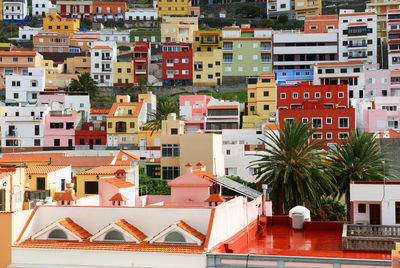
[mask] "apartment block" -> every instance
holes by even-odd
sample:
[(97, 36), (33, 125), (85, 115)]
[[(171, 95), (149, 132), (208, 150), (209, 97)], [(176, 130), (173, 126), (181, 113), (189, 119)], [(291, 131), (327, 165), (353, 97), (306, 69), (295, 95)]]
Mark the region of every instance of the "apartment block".
[(235, 101), (226, 101), (220, 100), (212, 99), (208, 102), (207, 109), (207, 114), (205, 132), (221, 133), (222, 129), (240, 129), (240, 118), (241, 110), (240, 103)]
[(28, 51), (5, 51), (0, 53), (0, 73), (4, 75), (0, 79), (0, 88), (5, 89), (5, 76), (12, 74), (28, 74), (28, 67), (41, 67), (42, 63), (43, 57), (42, 55), (36, 52)]
[(193, 79), (193, 50), (191, 44), (187, 43), (164, 43), (162, 47), (162, 74), (163, 84), (167, 86), (182, 85), (192, 85)]
[(321, 16), (309, 16), (305, 17), (304, 24), (304, 33), (327, 33), (335, 29), (338, 29), (338, 15), (323, 15)]
[(157, 19), (158, 19), (158, 9), (148, 8), (130, 8), (126, 10), (125, 15), (125, 20), (128, 21), (153, 21)]
[(308, 16), (317, 16), (322, 15), (322, 0), (295, 0), (295, 4), (296, 18), (298, 20), (303, 20)]
[(191, 0), (172, 1), (166, 0), (159, 0), (158, 3), (158, 16), (159, 18), (163, 18), (165, 16), (185, 16), (190, 15), (191, 1)]
[(79, 48), (75, 49), (70, 46), (70, 42), (71, 32), (59, 32), (41, 31), (33, 37), (33, 46), (34, 46), (33, 50), (38, 52), (45, 53), (68, 53), (73, 52), (77, 53), (81, 52)]
[(313, 81), (314, 75), (314, 70), (312, 69), (295, 69), (293, 70), (274, 70), (275, 78), (277, 86), (278, 85), (295, 85), (299, 83), (307, 82), (311, 83)]
[(85, 1), (79, 0), (75, 1), (63, 0), (61, 1), (57, 1), (56, 4), (56, 12), (65, 18), (76, 18), (80, 19), (87, 18), (92, 18), (94, 13), (93, 5), (93, 1)]
[(371, 133), (382, 133), (386, 132), (390, 129), (397, 131), (399, 131), (400, 103), (400, 97), (376, 97), (374, 100), (374, 104), (371, 109), (367, 109), (363, 110), (363, 119), (364, 131)]
[(133, 69), (134, 71), (133, 61), (130, 59), (121, 59), (115, 62), (114, 61), (114, 66), (113, 68), (114, 72), (113, 76), (114, 82), (114, 86), (134, 85), (134, 78)]
[(54, 10), (56, 6), (49, 0), (32, 0), (32, 16), (43, 17), (45, 17), (47, 13), (48, 14), (50, 10)]
[(161, 30), (159, 29), (148, 30), (146, 29), (134, 29), (130, 31), (131, 38), (131, 42), (136, 42), (140, 41), (147, 42), (156, 43), (160, 43), (161, 41)]
[(207, 106), (212, 97), (205, 95), (179, 95), (179, 102), (180, 112), (179, 114), (185, 118), (185, 132), (190, 134), (191, 133), (195, 133), (199, 130), (204, 131), (207, 114)]
[(400, 2), (397, 0), (370, 0), (366, 5), (367, 9), (372, 10), (373, 8), (377, 14), (377, 37), (379, 41), (384, 39), (387, 35), (387, 30), (389, 30), (389, 27), (387, 27), (387, 21), (386, 19), (389, 12), (389, 10), (398, 9), (400, 8)]
[(222, 31), (222, 37), (223, 43), (222, 47), (223, 51), (223, 61), (222, 65), (223, 69), (223, 82), (228, 82), (233, 77), (257, 76), (261, 73), (268, 73), (272, 72), (272, 29), (252, 28), (226, 27)]
[(3, 0), (2, 3), (2, 17), (4, 22), (23, 23), (25, 22), (29, 15), (28, 5), (26, 0)]
[(73, 150), (75, 143), (75, 128), (77, 125), (77, 114), (70, 111), (53, 110), (44, 116), (44, 128), (43, 147), (56, 150), (60, 149), (64, 149)]
[(96, 21), (102, 21), (106, 22), (109, 21), (115, 21), (124, 20), (125, 16), (125, 12), (127, 8), (127, 3), (125, 2), (113, 1), (114, 2), (106, 1), (93, 1), (93, 20)]
[(99, 31), (75, 31), (71, 36), (69, 40), (70, 40), (69, 47), (70, 45), (70, 51), (73, 52), (88, 52), (92, 45), (94, 41), (101, 41), (101, 35)]
[(273, 35), (273, 70), (290, 69), (312, 69), (313, 64), (316, 62), (333, 62), (338, 60), (338, 33), (334, 31), (326, 33), (307, 33), (284, 31), (282, 31)]
[(146, 42), (136, 42), (134, 47), (133, 50), (133, 59), (134, 79), (134, 83), (138, 83), (139, 81), (143, 81), (148, 82), (149, 68), (151, 61), (151, 48), (150, 43)]
[(6, 89), (6, 100), (5, 98), (6, 105), (12, 106), (16, 106), (20, 105), (24, 106), (29, 105), (35, 105), (37, 102), (39, 92), (44, 90), (45, 86), (45, 69), (40, 67), (31, 67), (27, 68), (27, 72), (20, 74), (14, 74), (6, 75), (5, 81)]
[(79, 19), (72, 19), (62, 18), (59, 14), (55, 13), (49, 13), (51, 14), (46, 14), (46, 15), (43, 19), (43, 30), (47, 31), (56, 32), (66, 32), (73, 33), (80, 28), (80, 23)]
[(258, 77), (251, 77), (247, 78), (247, 92), (248, 98), (247, 115), (243, 116), (242, 128), (261, 128), (267, 121), (276, 122), (277, 117), (276, 110), (276, 83), (274, 74), (262, 74)]
[(296, 19), (295, 10), (291, 7), (295, 5), (294, 4), (295, 0), (267, 0), (267, 15), (269, 18), (276, 19), (281, 15), (285, 15), (288, 16), (289, 20), (293, 20)]
[(106, 149), (107, 143), (107, 139), (106, 122), (101, 122), (100, 124), (93, 122), (84, 122), (79, 129), (75, 129), (75, 149)]
[(291, 120), (295, 119), (299, 122), (307, 123), (311, 123), (310, 128), (318, 128), (313, 134), (312, 139), (323, 141), (327, 144), (333, 143), (337, 143), (349, 136), (351, 131), (355, 129), (355, 110), (348, 105), (347, 85), (316, 85), (300, 84), (293, 86), (278, 86), (277, 91), (277, 106), (279, 118), (279, 125), (283, 125), (285, 120)]
[(64, 69), (66, 73), (73, 74), (81, 74), (86, 72), (90, 72), (90, 57), (88, 56), (77, 56), (73, 57), (70, 57), (64, 60)]
[(387, 15), (386, 21), (387, 25), (387, 31), (386, 35), (387, 39), (388, 65), (389, 70), (400, 70), (400, 9), (396, 9), (394, 10), (388, 10)]
[(91, 54), (91, 75), (94, 80), (98, 82), (99, 86), (113, 86), (114, 80), (113, 76), (114, 74), (114, 63), (117, 59), (117, 54), (116, 56), (117, 50), (115, 41), (96, 41), (92, 43), (92, 47), (90, 50)]
[(354, 10), (340, 10), (339, 19), (339, 61), (364, 61), (370, 64), (377, 64), (377, 17), (376, 12), (354, 12)]
[(198, 31), (198, 17), (194, 16), (178, 17), (165, 16), (162, 18), (161, 29), (161, 43), (180, 42), (193, 43), (193, 36), (195, 31)]
[(41, 27), (37, 27), (37, 28), (26, 26), (22, 26), (24, 27), (19, 27), (18, 36), (18, 40), (33, 40), (33, 36), (34, 36), (40, 32), (43, 28)]
[(101, 29), (99, 38), (103, 41), (114, 41), (117, 43), (129, 43), (130, 41), (130, 30), (121, 30), (121, 31), (114, 29), (109, 29), (105, 28), (107, 29)]

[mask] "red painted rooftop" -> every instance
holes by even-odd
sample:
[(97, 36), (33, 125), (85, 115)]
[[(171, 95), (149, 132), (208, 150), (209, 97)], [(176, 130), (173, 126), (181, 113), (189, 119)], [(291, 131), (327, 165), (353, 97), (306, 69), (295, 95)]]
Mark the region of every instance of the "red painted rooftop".
[[(267, 219), (267, 225), (257, 232), (257, 224), (253, 223), (249, 230), (249, 244), (247, 245), (246, 228), (234, 236), (213, 248), (210, 252), (217, 253), (250, 254), (263, 255), (304, 256), (309, 257), (355, 258), (360, 259), (391, 260), (391, 252), (355, 251), (346, 251), (342, 250), (342, 223), (326, 222), (311, 222), (305, 223), (304, 230), (293, 230), (290, 226), (292, 221), (286, 216), (274, 216)], [(261, 220), (265, 222), (265, 216)]]

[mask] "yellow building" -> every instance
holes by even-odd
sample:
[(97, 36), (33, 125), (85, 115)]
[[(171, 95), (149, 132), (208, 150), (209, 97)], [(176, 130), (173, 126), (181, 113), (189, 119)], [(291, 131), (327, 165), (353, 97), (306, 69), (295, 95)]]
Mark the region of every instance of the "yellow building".
[(113, 77), (114, 81), (114, 86), (129, 85), (133, 85), (134, 83), (133, 65), (133, 61), (120, 61), (118, 62), (114, 62), (114, 69), (113, 67), (114, 73)]
[(199, 162), (204, 162), (206, 166), (206, 170), (212, 173), (220, 176), (224, 175), (224, 158), (222, 150), (222, 135), (218, 134), (204, 133), (185, 134), (184, 130), (185, 128), (183, 120), (176, 120), (176, 114), (170, 114), (167, 119), (162, 122), (162, 128), (160, 137), (161, 147), (161, 157), (160, 161), (161, 167), (161, 178), (169, 180), (173, 179), (184, 173), (186, 163), (193, 163), (193, 165)]
[(50, 13), (52, 14), (46, 14), (46, 15), (43, 19), (43, 30), (47, 31), (62, 32), (70, 32), (72, 35), (76, 29), (77, 31), (80, 27), (80, 23), (79, 19), (68, 19), (62, 18), (59, 14), (55, 13)]
[(0, 43), (0, 51), (10, 51), (11, 47), (11, 43)]
[(295, 0), (295, 5), (296, 19), (299, 20), (304, 20), (306, 16), (313, 16), (322, 15), (322, 0)]
[(215, 49), (221, 49), (222, 47), (222, 32), (217, 30), (217, 31), (198, 30), (200, 31), (195, 31), (193, 34), (194, 39), (193, 42), (193, 51), (196, 52), (202, 52), (211, 51)]
[(42, 67), (45, 69), (46, 73), (46, 78), (48, 79), (47, 75), (51, 74), (55, 74), (57, 73), (59, 74), (63, 73), (63, 64), (59, 64), (55, 66), (54, 65), (54, 61), (52, 60), (42, 60), (41, 68)]
[(137, 166), (127, 166), (109, 165), (107, 166), (101, 166), (82, 172), (78, 173), (76, 177), (76, 189), (77, 187), (76, 196), (79, 198), (92, 195), (98, 195), (98, 184), (100, 178), (110, 177), (114, 177), (117, 171), (124, 170), (127, 174), (127, 182), (129, 177), (134, 176), (134, 169), (137, 169)]
[(198, 16), (174, 17), (164, 16), (162, 20), (161, 27), (161, 39), (162, 43), (177, 42), (193, 43), (193, 33), (198, 30)]
[(117, 95), (117, 101), (118, 102), (114, 103), (107, 116), (107, 143), (109, 147), (118, 147), (122, 146), (127, 147), (128, 145), (133, 148), (137, 148), (139, 143), (138, 138), (138, 131), (146, 121), (146, 110), (144, 107), (144, 103), (131, 103), (129, 96), (125, 96)]
[(221, 85), (222, 81), (222, 49), (215, 49), (209, 52), (194, 52), (193, 57), (193, 85)]
[(190, 14), (191, 0), (159, 0), (158, 3), (158, 15), (161, 19), (164, 16), (185, 16)]
[(60, 192), (65, 190), (65, 184), (71, 182), (71, 166), (40, 165), (28, 167), (25, 171), (25, 180), (28, 190), (25, 194), (25, 199), (28, 199), (32, 201), (37, 201), (42, 200), (49, 196), (54, 200), (56, 192)]
[(262, 74), (257, 78), (248, 78), (248, 115), (243, 117), (243, 128), (258, 128), (260, 127), (269, 120), (276, 120), (276, 91), (275, 74)]
[(386, 37), (386, 30), (387, 20), (386, 22), (387, 11), (391, 9), (399, 9), (400, 7), (400, 0), (370, 0), (370, 3), (367, 3), (367, 9), (375, 9), (377, 13), (377, 38)]
[(54, 162), (54, 161), (57, 157), (64, 156), (64, 154), (60, 153), (26, 153), (21, 154), (3, 154), (1, 158), (0, 159), (0, 164), (11, 165), (24, 166), (29, 167), (37, 165), (49, 165)]

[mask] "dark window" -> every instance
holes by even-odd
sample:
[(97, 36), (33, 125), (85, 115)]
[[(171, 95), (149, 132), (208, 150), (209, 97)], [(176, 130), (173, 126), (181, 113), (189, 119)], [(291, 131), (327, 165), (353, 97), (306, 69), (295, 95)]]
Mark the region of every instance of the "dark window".
[(264, 91), (263, 95), (264, 93), (264, 96), (269, 96), (269, 91)]
[(396, 224), (399, 224), (400, 222), (400, 202), (395, 202), (395, 210), (396, 220)]
[(130, 128), (135, 128), (135, 122), (130, 122)]
[(54, 139), (54, 146), (60, 146), (60, 139)]
[(36, 181), (37, 183), (37, 190), (46, 190), (46, 179), (41, 177), (38, 177)]
[(327, 74), (331, 74), (335, 73), (335, 70), (333, 69), (326, 69), (325, 72)]
[(85, 184), (85, 194), (98, 194), (98, 182), (96, 181), (86, 181)]
[(255, 107), (254, 106), (250, 106), (250, 111), (255, 111)]
[(264, 105), (264, 110), (269, 110), (269, 105)]
[(358, 213), (366, 213), (366, 204), (358, 204)]
[(354, 70), (352, 70), (356, 73), (359, 73), (360, 72), (360, 68), (354, 68)]
[(64, 179), (62, 179), (61, 182), (61, 191), (64, 191), (65, 189), (66, 180)]
[(108, 124), (108, 128), (112, 128), (112, 122), (109, 122)]
[(72, 122), (67, 122), (66, 125), (66, 129), (73, 129), (74, 127), (74, 123)]
[(214, 66), (212, 64), (208, 64), (208, 68), (212, 68)]
[(162, 157), (179, 157), (180, 155), (180, 149), (179, 144), (163, 144), (162, 147)]
[(80, 139), (79, 142), (80, 145), (84, 145), (85, 144), (85, 140), (84, 139)]
[(34, 142), (34, 146), (40, 146), (40, 139), (35, 139)]
[(213, 75), (210, 75), (209, 73), (208, 78), (209, 79), (213, 79)]
[(178, 133), (178, 129), (176, 128), (172, 128), (171, 131), (171, 135), (177, 135)]
[(347, 68), (341, 68), (340, 71), (342, 73), (347, 73)]
[(96, 145), (101, 145), (101, 139), (96, 139), (95, 142)]
[(220, 65), (220, 61), (217, 61), (216, 60), (215, 65), (219, 66)]
[(215, 75), (216, 77), (220, 77), (220, 73), (218, 71)]
[(35, 125), (35, 135), (40, 135), (40, 126), (39, 125)]
[(180, 168), (178, 167), (163, 167), (162, 170), (162, 179), (169, 180), (170, 180), (174, 179), (180, 175)]
[(201, 75), (196, 75), (196, 79), (201, 79)]
[(236, 109), (209, 109), (207, 110), (208, 116), (237, 116), (238, 114), (238, 110)]
[(50, 123), (50, 128), (63, 128), (63, 123)]
[(250, 98), (254, 98), (255, 94), (254, 93), (250, 93)]

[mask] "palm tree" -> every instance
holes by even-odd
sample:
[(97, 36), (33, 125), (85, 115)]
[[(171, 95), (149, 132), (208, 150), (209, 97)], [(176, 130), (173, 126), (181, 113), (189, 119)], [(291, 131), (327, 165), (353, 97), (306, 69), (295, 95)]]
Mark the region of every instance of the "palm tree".
[(145, 126), (152, 130), (151, 134), (152, 136), (155, 131), (160, 130), (162, 125), (162, 121), (167, 119), (168, 114), (173, 113), (177, 114), (177, 119), (182, 119), (182, 118), (179, 114), (179, 109), (177, 105), (169, 98), (166, 96), (161, 96), (158, 100), (157, 105), (157, 109), (155, 113), (153, 112), (149, 112), (150, 117), (154, 118), (145, 124)]
[(311, 140), (312, 135), (316, 129), (310, 130), (310, 124), (305, 124), (301, 122), (285, 120), (284, 125), (284, 130), (279, 129), (278, 133), (274, 132), (265, 134), (266, 139), (261, 141), (265, 144), (265, 148), (261, 149), (262, 154), (258, 154), (259, 159), (252, 161), (252, 167), (256, 168), (258, 182), (269, 185), (271, 189), (270, 196), (275, 205), (275, 209), (286, 214), (293, 207), (299, 205), (304, 205), (310, 207), (319, 206), (323, 198), (333, 193), (336, 189), (333, 183), (333, 179), (324, 161), (325, 153), (320, 149), (324, 148), (322, 141)]
[(385, 154), (381, 152), (377, 139), (375, 139), (374, 134), (363, 132), (357, 132), (353, 131), (349, 137), (340, 144), (336, 144), (333, 150), (331, 150), (328, 160), (328, 163), (334, 175), (339, 197), (345, 195), (345, 198), (347, 206), (347, 215), (350, 216), (350, 185), (351, 181), (381, 181), (385, 179), (385, 176), (390, 175), (390, 171), (391, 165)]
[(86, 72), (79, 75), (78, 75), (77, 79), (72, 79), (70, 84), (69, 85), (69, 89), (72, 91), (78, 91), (85, 92), (89, 93), (90, 97), (92, 97), (98, 93), (98, 88), (97, 84), (98, 84), (90, 75), (90, 73)]

